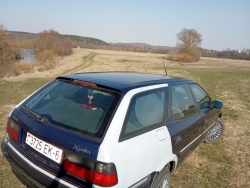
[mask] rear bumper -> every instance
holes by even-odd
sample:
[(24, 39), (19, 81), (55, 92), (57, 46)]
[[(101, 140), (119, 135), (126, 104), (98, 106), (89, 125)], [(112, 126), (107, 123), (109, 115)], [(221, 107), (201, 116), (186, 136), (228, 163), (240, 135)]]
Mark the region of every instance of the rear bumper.
[(21, 154), (7, 139), (4, 139), (1, 144), (2, 153), (11, 166), (12, 171), (21, 182), (28, 187), (32, 187), (36, 188), (37, 187), (41, 188), (46, 187), (79, 187), (60, 178), (60, 174), (56, 175), (52, 174), (38, 166), (33, 163), (28, 159)]

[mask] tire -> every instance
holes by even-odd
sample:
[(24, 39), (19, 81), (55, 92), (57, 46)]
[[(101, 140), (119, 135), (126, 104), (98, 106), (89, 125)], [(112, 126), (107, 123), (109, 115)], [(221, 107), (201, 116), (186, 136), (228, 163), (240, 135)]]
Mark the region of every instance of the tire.
[(151, 186), (151, 188), (170, 188), (171, 186), (171, 176), (170, 172), (168, 168), (164, 168), (154, 180)]
[(225, 127), (224, 122), (221, 118), (218, 118), (216, 122), (213, 125), (208, 131), (206, 134), (204, 141), (204, 142), (208, 143), (212, 143), (217, 141), (222, 135), (224, 131)]

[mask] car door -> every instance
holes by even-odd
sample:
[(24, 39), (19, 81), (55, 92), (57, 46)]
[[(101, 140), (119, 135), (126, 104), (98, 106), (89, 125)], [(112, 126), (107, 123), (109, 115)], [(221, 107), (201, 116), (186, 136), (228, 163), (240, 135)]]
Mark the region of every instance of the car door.
[(201, 140), (201, 135), (203, 128), (203, 124), (202, 120), (200, 116), (197, 112), (196, 106), (188, 86), (184, 84), (180, 84), (176, 85), (172, 85), (170, 93), (171, 97), (170, 114), (173, 118), (171, 122), (167, 126), (171, 137), (173, 152), (175, 154), (178, 156), (178, 166), (186, 157), (192, 151), (197, 147)]
[(121, 145), (125, 144), (127, 149), (130, 154), (130, 164), (126, 165), (135, 172), (137, 171), (141, 174), (147, 172), (144, 176), (156, 171), (158, 165), (170, 156), (167, 151), (171, 152), (171, 148), (167, 145), (171, 143), (170, 141), (170, 137), (167, 131), (165, 121), (167, 112), (166, 111), (166, 101), (167, 97), (166, 88), (164, 88), (140, 93), (134, 96), (131, 101), (124, 123), (120, 138), (120, 143)]
[(203, 132), (206, 132), (209, 128), (216, 120), (218, 116), (217, 114), (216, 116), (216, 109), (215, 111), (212, 107), (212, 100), (202, 87), (197, 84), (189, 84), (190, 87), (193, 93), (196, 100), (198, 106), (198, 110), (201, 117), (202, 117), (204, 126), (203, 127)]
[[(166, 127), (167, 103), (168, 96), (167, 95), (167, 89), (166, 84), (161, 84), (165, 87), (159, 86), (150, 86), (143, 88), (134, 89), (125, 95), (119, 107), (100, 148), (98, 160), (105, 161), (112, 161), (116, 166), (118, 177), (118, 183), (117, 187), (129, 187), (138, 183), (145, 178), (149, 180), (154, 177), (154, 173), (161, 170), (168, 162), (173, 160), (171, 141), (169, 133)], [(118, 140), (115, 133), (114, 135), (115, 130), (121, 130)]]

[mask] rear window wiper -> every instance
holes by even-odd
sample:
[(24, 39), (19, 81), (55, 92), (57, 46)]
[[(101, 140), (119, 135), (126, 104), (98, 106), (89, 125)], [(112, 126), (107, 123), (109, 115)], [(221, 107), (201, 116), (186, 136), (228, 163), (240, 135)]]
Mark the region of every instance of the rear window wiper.
[(36, 119), (41, 120), (42, 120), (42, 117), (38, 114), (22, 106), (19, 107), (27, 113), (35, 117)]

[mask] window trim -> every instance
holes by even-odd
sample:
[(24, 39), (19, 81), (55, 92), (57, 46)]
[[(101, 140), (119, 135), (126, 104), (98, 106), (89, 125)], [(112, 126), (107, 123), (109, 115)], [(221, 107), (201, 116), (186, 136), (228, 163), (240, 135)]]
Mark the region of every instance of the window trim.
[[(211, 98), (204, 88), (197, 83), (189, 83), (188, 86), (192, 94), (193, 100), (195, 101), (196, 105), (197, 112), (200, 114), (200, 113), (204, 113), (208, 112), (211, 108), (212, 103), (212, 99)], [(197, 103), (197, 99), (191, 87), (191, 85), (197, 85), (206, 93), (209, 98), (210, 105), (208, 109), (207, 107), (207, 109), (202, 111), (200, 108), (200, 106), (198, 102)]]
[[(163, 126), (167, 124), (168, 108), (169, 97), (168, 86), (164, 87), (140, 92), (135, 94), (131, 99), (128, 107), (127, 110), (120, 134), (118, 141), (118, 142), (122, 142), (135, 137), (139, 135), (143, 134), (150, 131)], [(158, 92), (156, 91), (161, 91), (165, 92), (165, 99), (163, 116), (162, 121), (156, 124), (145, 127), (138, 130), (136, 130), (130, 133), (124, 134), (124, 133), (128, 120), (132, 106), (132, 102), (141, 96), (148, 94)]]

